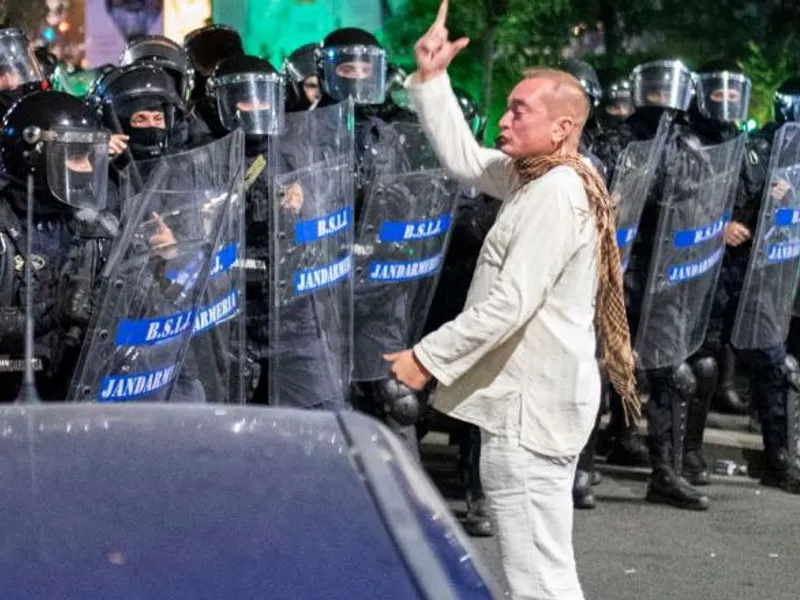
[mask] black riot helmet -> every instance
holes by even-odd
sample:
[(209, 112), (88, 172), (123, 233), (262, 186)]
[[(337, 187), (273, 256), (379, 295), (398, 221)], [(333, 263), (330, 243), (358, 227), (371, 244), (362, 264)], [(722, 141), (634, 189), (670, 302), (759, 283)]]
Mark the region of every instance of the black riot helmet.
[(387, 56), (385, 51), (373, 35), (361, 29), (355, 28), (342, 28), (327, 35), (318, 53), (318, 67), (324, 92), (336, 101), (342, 101), (352, 98), (357, 105), (384, 104), (386, 93)]
[(700, 114), (709, 119), (722, 122), (736, 123), (746, 120), (748, 115), (750, 95), (752, 85), (750, 80), (736, 66), (720, 61), (715, 61), (702, 66), (696, 76), (696, 96), (697, 108)]
[(784, 82), (774, 94), (774, 101), (775, 121), (780, 124), (793, 121), (800, 122), (800, 79), (792, 79)]
[(175, 80), (161, 68), (153, 64), (139, 63), (115, 69), (104, 76), (98, 83), (90, 97), (105, 125), (110, 128), (114, 128), (112, 108), (118, 119), (123, 132), (130, 137), (129, 145), (134, 157), (138, 160), (156, 157), (164, 154), (169, 144), (169, 137), (176, 120), (182, 118), (185, 111), (184, 104), (175, 86)]
[(474, 136), (480, 141), (483, 139), (487, 119), (481, 112), (477, 104), (465, 90), (457, 87), (453, 87), (453, 91), (464, 116)]
[(5, 110), (18, 99), (31, 91), (46, 89), (49, 87), (38, 61), (25, 34), (19, 29), (11, 28), (7, 29), (0, 29), (0, 106)]
[(186, 99), (188, 91), (192, 84), (192, 70), (188, 54), (181, 45), (164, 36), (158, 35), (138, 36), (135, 40), (129, 41), (119, 60), (119, 65), (123, 67), (139, 63), (155, 64), (175, 79), (175, 87), (180, 97)]
[(35, 187), (42, 202), (46, 197), (77, 208), (88, 207), (100, 209), (105, 207), (108, 172), (108, 148), (109, 134), (101, 128), (94, 113), (83, 101), (66, 93), (54, 91), (38, 91), (27, 95), (13, 105), (5, 115), (0, 142), (0, 150), (7, 177), (19, 185), (24, 185), (29, 173), (33, 173)]
[(219, 62), (225, 59), (245, 54), (242, 39), (236, 30), (226, 25), (216, 24), (194, 30), (185, 36), (183, 44), (194, 69), (194, 85), (191, 95), (192, 100), (196, 101), (205, 96), (206, 90), (206, 82)]
[(208, 82), (208, 97), (216, 100), (217, 113), (222, 124), (229, 131), (241, 127), (247, 136), (260, 136), (277, 135), (282, 131), (284, 111), (284, 84), (283, 79), (267, 60), (247, 54), (226, 59), (218, 64)]
[(320, 94), (316, 60), (319, 44), (311, 43), (302, 46), (293, 51), (284, 61), (283, 68), (286, 84), (286, 99), (287, 111), (292, 112), (307, 110), (319, 100)]
[(572, 75), (579, 81), (591, 100), (591, 105), (594, 107), (598, 106), (603, 96), (603, 90), (596, 72), (594, 68), (586, 62), (578, 59), (568, 59), (562, 62), (562, 69)]
[(624, 119), (634, 112), (635, 108), (633, 104), (629, 78), (623, 78), (613, 81), (606, 89), (602, 103), (603, 111), (605, 114), (614, 118)]
[(637, 109), (649, 107), (687, 111), (694, 96), (695, 88), (694, 73), (679, 60), (662, 60), (643, 64), (635, 68), (631, 76), (631, 87), (633, 104)]

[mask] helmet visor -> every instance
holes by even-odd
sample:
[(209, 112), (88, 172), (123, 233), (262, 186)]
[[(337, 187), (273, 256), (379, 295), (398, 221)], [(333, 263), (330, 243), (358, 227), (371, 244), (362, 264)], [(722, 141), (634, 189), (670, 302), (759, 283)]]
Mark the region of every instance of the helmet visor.
[(93, 208), (99, 210), (106, 208), (106, 198), (108, 174), (108, 150), (109, 135), (106, 131), (76, 130), (50, 130), (43, 133), (47, 170), (47, 183), (54, 197), (65, 204), (78, 208)]
[(751, 85), (750, 80), (742, 74), (726, 72), (699, 74), (697, 86), (697, 96), (698, 108), (703, 115), (711, 119), (728, 122), (738, 122), (746, 120), (748, 113)]
[(338, 101), (342, 101), (352, 98), (357, 105), (382, 104), (386, 96), (386, 73), (387, 65), (386, 54), (383, 49), (372, 46), (342, 46), (322, 49), (322, 68), (325, 90), (329, 96)]
[(643, 65), (634, 70), (632, 78), (632, 94), (634, 105), (638, 107), (651, 107), (671, 108), (684, 111), (688, 110), (694, 95), (694, 81), (692, 73), (681, 63), (677, 61), (663, 61)]
[(230, 131), (240, 126), (247, 135), (279, 135), (283, 129), (284, 113), (284, 83), (281, 76), (271, 73), (244, 73), (223, 76), (210, 81), (210, 86), (216, 95), (218, 111), (222, 124)]

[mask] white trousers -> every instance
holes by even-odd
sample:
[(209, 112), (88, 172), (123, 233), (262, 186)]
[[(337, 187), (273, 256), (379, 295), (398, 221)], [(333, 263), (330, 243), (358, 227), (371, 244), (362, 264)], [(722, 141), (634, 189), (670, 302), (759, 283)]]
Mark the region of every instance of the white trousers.
[(578, 458), (555, 458), (536, 454), (520, 446), (518, 433), (505, 436), (493, 435), (481, 430), (482, 441), (480, 463), (480, 476), (497, 532), (503, 568), (508, 582), (513, 600), (585, 600), (578, 578), (572, 541), (573, 525), (573, 509), (572, 488)]

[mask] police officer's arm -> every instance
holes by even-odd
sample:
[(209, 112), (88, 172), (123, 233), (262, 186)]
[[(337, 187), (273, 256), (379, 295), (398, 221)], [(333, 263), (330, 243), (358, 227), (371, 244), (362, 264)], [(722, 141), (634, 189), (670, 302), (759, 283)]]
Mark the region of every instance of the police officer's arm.
[(549, 173), (527, 189), (520, 205), (525, 207), (516, 220), (499, 274), (483, 300), (467, 308), (458, 317), (427, 336), (414, 347), (414, 353), (421, 364), (442, 384), (449, 385), (473, 367), (485, 356), (526, 326), (536, 315), (559, 275), (578, 248), (578, 232), (591, 223), (586, 217), (585, 198), (581, 204), (582, 185), (574, 172), (557, 169)]
[(481, 147), (475, 139), (464, 118), (455, 95), (451, 89), (449, 77), (445, 73), (422, 84), (410, 78), (406, 85), (410, 92), (410, 97), (422, 125), (442, 165), (456, 178), (463, 182), (476, 187), (483, 192), (496, 198), (507, 199), (520, 183), (511, 158), (497, 150)]

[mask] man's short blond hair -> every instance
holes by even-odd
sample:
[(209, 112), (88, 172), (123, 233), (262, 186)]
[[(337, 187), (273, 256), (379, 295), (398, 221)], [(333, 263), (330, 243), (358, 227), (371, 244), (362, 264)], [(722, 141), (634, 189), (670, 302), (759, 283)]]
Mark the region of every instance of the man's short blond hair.
[(569, 116), (574, 119), (578, 128), (582, 129), (588, 119), (590, 111), (590, 105), (588, 96), (580, 82), (572, 75), (564, 71), (556, 69), (543, 67), (527, 68), (523, 73), (524, 79), (544, 79), (553, 83), (552, 99), (558, 99), (558, 102), (548, 102), (548, 109), (561, 116)]

